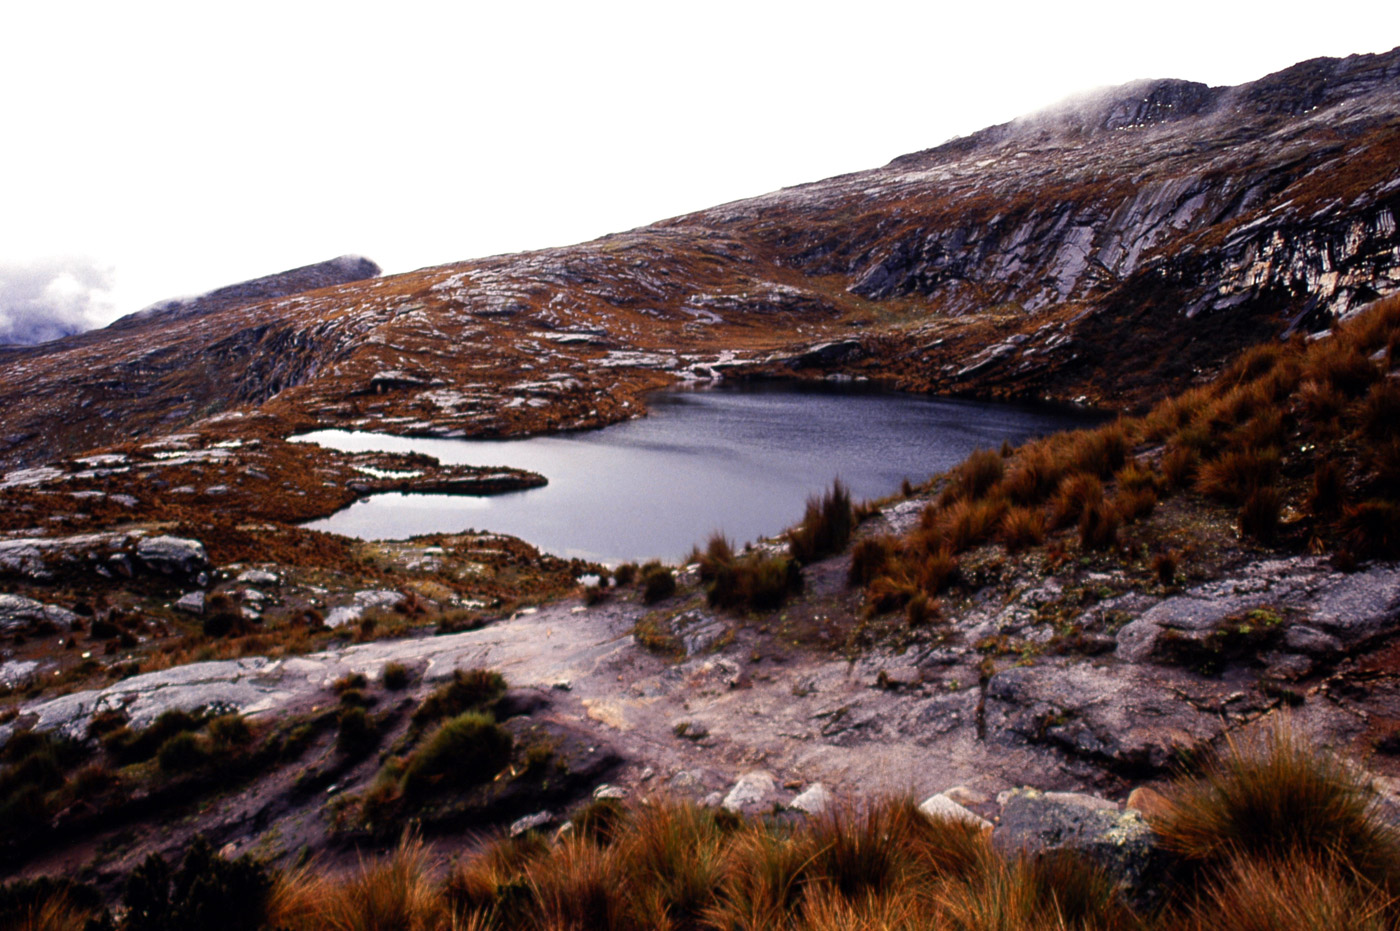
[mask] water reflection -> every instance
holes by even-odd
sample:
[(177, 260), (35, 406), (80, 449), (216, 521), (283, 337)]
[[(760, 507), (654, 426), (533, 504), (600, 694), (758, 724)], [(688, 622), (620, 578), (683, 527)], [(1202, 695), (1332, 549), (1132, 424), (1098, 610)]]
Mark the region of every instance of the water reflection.
[(933, 398), (849, 387), (766, 384), (662, 392), (649, 397), (650, 416), (596, 431), (504, 441), (405, 438), (344, 431), (323, 431), (297, 438), (344, 450), (418, 451), (447, 463), (517, 467), (540, 472), (550, 480), (547, 487), (491, 497), (384, 494), (367, 499), (309, 527), (369, 539), (395, 539), (424, 533), (487, 530), (516, 535), (550, 552), (607, 562), (653, 558), (676, 560), (716, 528), (740, 542), (775, 533), (799, 519), (806, 497), (841, 476), (858, 500), (894, 492), (905, 477), (917, 482), (950, 467), (973, 450), (1098, 421), (1096, 414), (1072, 410)]

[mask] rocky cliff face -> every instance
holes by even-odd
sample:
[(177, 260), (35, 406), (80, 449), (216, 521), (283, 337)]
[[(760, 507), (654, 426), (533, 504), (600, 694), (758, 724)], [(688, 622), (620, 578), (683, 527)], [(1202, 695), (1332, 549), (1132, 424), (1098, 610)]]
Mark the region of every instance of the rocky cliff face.
[(214, 292), (192, 303), (154, 308), (97, 333), (0, 355), (0, 465), (28, 464), (258, 404), (287, 430), (315, 423), (439, 435), (498, 435), (605, 424), (641, 410), (640, 392), (673, 379), (729, 373), (847, 373), (889, 379), (907, 388), (999, 396), (1044, 396), (1131, 405), (1191, 381), (1245, 344), (1327, 326), (1330, 319), (1400, 287), (1400, 161), (1400, 55), (1313, 60), (1240, 87), (1214, 88), (1182, 81), (1146, 81), (1110, 90), (861, 172), (726, 205), (573, 247), (473, 261), (368, 281), (372, 262), (338, 260)]

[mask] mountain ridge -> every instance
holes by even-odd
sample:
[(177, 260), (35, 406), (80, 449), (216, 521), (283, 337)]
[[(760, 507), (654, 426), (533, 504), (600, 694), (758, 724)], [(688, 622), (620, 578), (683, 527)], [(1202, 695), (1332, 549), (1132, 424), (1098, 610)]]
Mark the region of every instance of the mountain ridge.
[(445, 435), (502, 436), (605, 424), (644, 411), (643, 391), (682, 377), (850, 374), (916, 390), (994, 397), (1034, 397), (1133, 406), (1202, 376), (1240, 347), (1300, 329), (1312, 329), (1400, 286), (1395, 216), (1400, 207), (1400, 169), (1389, 154), (1400, 147), (1399, 49), (1384, 54), (1313, 60), (1231, 89), (1167, 80), (1140, 82), (1095, 97), (1090, 116), (1033, 115), (862, 171), (697, 211), (583, 244), (469, 261), (250, 301), (236, 292), (193, 318), (159, 313), (20, 353), (0, 353), (0, 466), (32, 464), (252, 405), (279, 419), (281, 432), (314, 425)]

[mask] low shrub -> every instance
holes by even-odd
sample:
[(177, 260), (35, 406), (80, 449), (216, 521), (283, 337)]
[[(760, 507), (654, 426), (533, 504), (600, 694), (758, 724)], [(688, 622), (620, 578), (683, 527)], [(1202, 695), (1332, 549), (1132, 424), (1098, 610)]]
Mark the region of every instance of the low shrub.
[(207, 731), (216, 748), (225, 749), (244, 746), (252, 742), (253, 732), (246, 718), (236, 712), (219, 716), (211, 720), (207, 727)]
[(151, 758), (172, 737), (181, 732), (200, 730), (206, 722), (202, 712), (197, 714), (178, 709), (171, 709), (161, 714), (147, 727), (140, 731), (133, 731), (126, 727), (121, 727), (106, 734), (102, 740), (104, 748), (123, 765), (142, 762)]
[(211, 757), (206, 743), (193, 732), (185, 731), (173, 735), (161, 745), (157, 753), (157, 761), (161, 769), (168, 773), (184, 773), (200, 768), (209, 762)]
[(711, 562), (712, 583), (706, 592), (709, 605), (724, 608), (746, 607), (753, 610), (771, 610), (781, 606), (788, 596), (801, 590), (803, 584), (801, 570), (796, 559), (756, 550), (732, 559), (727, 563)]
[(643, 589), (642, 598), (644, 604), (653, 604), (670, 597), (675, 594), (677, 587), (674, 572), (658, 562), (651, 562), (642, 568), (641, 575)]
[(415, 727), (421, 728), (434, 721), (473, 710), (483, 710), (502, 696), (507, 688), (506, 680), (497, 672), (483, 669), (455, 669), (450, 680), (437, 688), (421, 702), (412, 715), (412, 722)]
[(404, 767), (402, 786), (406, 796), (419, 797), (435, 789), (469, 787), (489, 780), (509, 762), (513, 741), (510, 734), (496, 723), (491, 715), (476, 711), (469, 711), (442, 722), (410, 756)]
[(380, 735), (378, 728), (363, 707), (355, 706), (342, 709), (339, 714), (336, 741), (337, 750), (347, 757), (353, 759), (358, 759), (369, 754), (379, 745)]
[(632, 584), (637, 577), (638, 567), (635, 563), (627, 562), (618, 566), (614, 572), (614, 580), (618, 586), (626, 586)]
[(163, 858), (153, 853), (128, 877), (123, 895), (124, 912), (121, 931), (171, 931), (197, 928), (203, 931), (248, 931), (264, 925), (273, 880), (264, 867), (246, 856), (232, 861), (219, 857), (201, 835), (191, 844), (178, 870), (172, 870)]
[(411, 679), (411, 675), (407, 666), (398, 662), (390, 662), (385, 665), (382, 671), (382, 681), (385, 688), (394, 691), (399, 691), (407, 687)]

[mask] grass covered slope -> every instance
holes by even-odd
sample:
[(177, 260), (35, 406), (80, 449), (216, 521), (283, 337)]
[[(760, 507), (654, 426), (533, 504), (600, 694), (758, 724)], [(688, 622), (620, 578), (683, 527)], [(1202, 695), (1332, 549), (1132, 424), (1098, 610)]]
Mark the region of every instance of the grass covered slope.
[(853, 553), (852, 581), (863, 584), (875, 610), (889, 610), (938, 595), (958, 573), (960, 555), (983, 545), (998, 544), (1011, 553), (1042, 545), (1061, 554), (1114, 550), (1152, 553), (1156, 569), (1170, 582), (1183, 540), (1141, 525), (1164, 500), (1180, 499), (1209, 510), (1231, 509), (1242, 538), (1284, 550), (1332, 552), (1340, 565), (1400, 555), (1400, 380), (1394, 376), (1400, 339), (1400, 298), (1375, 303), (1318, 338), (1260, 345), (1248, 350), (1214, 380), (1162, 402), (1146, 413), (1093, 429), (1057, 434), (1017, 448), (977, 452), (949, 473), (937, 500), (923, 510), (918, 528), (904, 536), (862, 540)]

